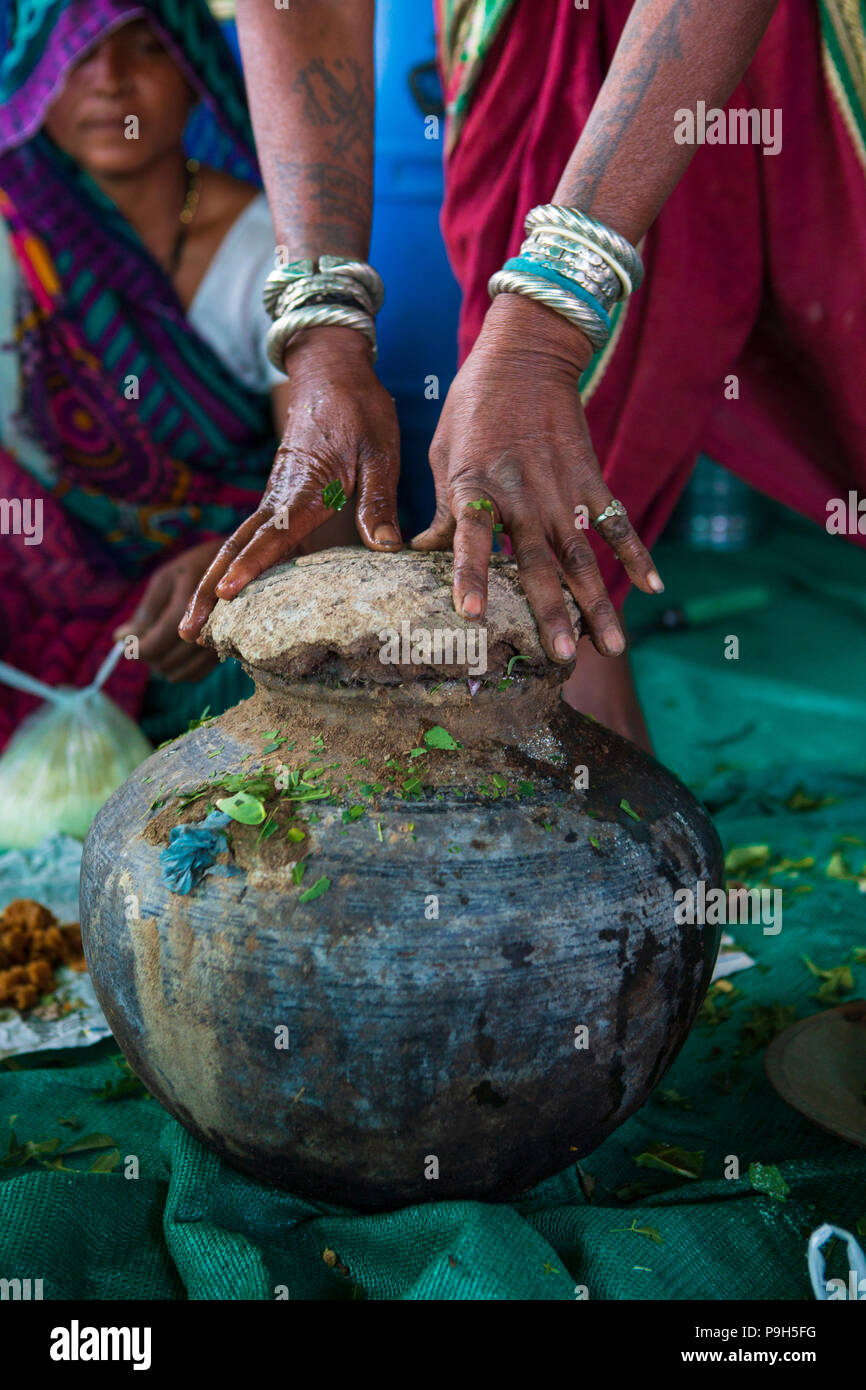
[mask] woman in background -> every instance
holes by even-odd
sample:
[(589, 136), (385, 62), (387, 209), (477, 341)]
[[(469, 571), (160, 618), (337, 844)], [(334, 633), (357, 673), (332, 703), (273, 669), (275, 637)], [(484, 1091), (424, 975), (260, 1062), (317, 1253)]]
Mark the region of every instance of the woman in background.
[[(224, 540), (257, 505), (287, 409), (287, 382), (267, 361), (261, 283), (274, 264), (274, 238), (266, 202), (256, 185), (257, 168), (240, 72), (203, 0), (36, 0), (24, 9), (0, 1), (0, 344), (0, 657), (51, 684), (84, 685), (121, 631), (138, 634), (140, 660), (121, 660), (106, 689), (134, 717), (159, 693), (176, 730), (212, 696), (210, 680), (188, 709), (152, 675), (174, 682), (199, 681), (216, 661), (212, 654), (181, 642), (176, 627), (192, 592)], [(207, 166), (187, 157), (182, 141), (191, 111), (201, 99), (216, 119)], [(0, 702), (0, 745), (31, 706), (31, 697), (4, 688)]]

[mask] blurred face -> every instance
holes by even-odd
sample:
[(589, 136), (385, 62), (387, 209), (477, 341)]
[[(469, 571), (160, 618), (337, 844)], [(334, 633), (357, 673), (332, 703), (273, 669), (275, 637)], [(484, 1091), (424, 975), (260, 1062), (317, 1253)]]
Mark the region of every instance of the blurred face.
[(146, 20), (136, 20), (111, 33), (70, 72), (63, 93), (49, 110), (44, 128), (55, 143), (94, 176), (133, 174), (178, 147), (194, 100), (189, 84)]

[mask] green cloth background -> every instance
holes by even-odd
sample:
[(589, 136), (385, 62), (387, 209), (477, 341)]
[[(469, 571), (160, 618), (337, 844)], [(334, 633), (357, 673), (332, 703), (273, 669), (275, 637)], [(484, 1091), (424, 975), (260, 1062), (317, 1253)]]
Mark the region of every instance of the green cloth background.
[[(313, 1204), (245, 1179), (204, 1150), (150, 1098), (95, 1099), (105, 1080), (119, 1080), (112, 1041), (65, 1054), (14, 1059), (0, 1067), (0, 1126), (13, 1113), (18, 1141), (101, 1131), (112, 1135), (122, 1156), (137, 1155), (141, 1176), (52, 1171), (37, 1164), (0, 1168), (0, 1277), (43, 1278), (45, 1298), (142, 1299), (351, 1299), (574, 1299), (575, 1284), (586, 1285), (591, 1299), (801, 1299), (810, 1295), (805, 1256), (808, 1233), (825, 1220), (854, 1231), (866, 1214), (866, 1151), (829, 1136), (781, 1103), (764, 1076), (762, 1051), (736, 1059), (750, 1007), (782, 1002), (804, 1017), (820, 1008), (803, 953), (824, 969), (844, 963), (856, 946), (866, 947), (866, 900), (854, 883), (827, 879), (825, 868), (842, 835), (866, 837), (866, 693), (863, 630), (866, 607), (863, 553), (804, 524), (790, 522), (749, 555), (710, 558), (662, 544), (656, 553), (670, 601), (766, 581), (774, 596), (770, 608), (693, 633), (655, 636), (635, 647), (635, 668), (659, 755), (690, 781), (715, 812), (726, 847), (765, 842), (776, 856), (815, 855), (815, 870), (771, 881), (787, 888), (812, 884), (812, 893), (786, 893), (782, 933), (766, 938), (758, 925), (733, 929), (758, 966), (732, 977), (738, 991), (725, 1022), (698, 1025), (654, 1098), (580, 1165), (596, 1183), (589, 1201), (573, 1167), (511, 1205), (441, 1202), (374, 1216)], [(703, 1176), (696, 1181), (634, 1165), (634, 1158), (654, 1139), (705, 1153)], [(784, 1202), (754, 1191), (746, 1175), (751, 1162), (778, 1165), (791, 1193)], [(790, 811), (784, 802), (798, 788), (837, 800), (818, 811)], [(657, 611), (658, 603), (636, 595), (628, 611), (632, 624)], [(731, 631), (740, 637), (739, 661), (724, 660), (724, 639)], [(843, 846), (852, 869), (863, 870), (866, 847)], [(639, 1182), (654, 1190), (625, 1202), (614, 1192)], [(828, 1260), (828, 1275), (846, 1275), (839, 1246)], [(741, 1178), (723, 1176), (726, 1155), (738, 1156)], [(866, 966), (854, 966), (857, 996), (866, 995)], [(671, 1089), (688, 1099), (692, 1110), (662, 1097)], [(57, 1122), (72, 1115), (81, 1123), (76, 1131)], [(324, 1250), (336, 1251), (336, 1268), (323, 1262)], [(661, 1242), (627, 1227), (655, 1229)], [(67, 1161), (83, 1170), (93, 1155)]]

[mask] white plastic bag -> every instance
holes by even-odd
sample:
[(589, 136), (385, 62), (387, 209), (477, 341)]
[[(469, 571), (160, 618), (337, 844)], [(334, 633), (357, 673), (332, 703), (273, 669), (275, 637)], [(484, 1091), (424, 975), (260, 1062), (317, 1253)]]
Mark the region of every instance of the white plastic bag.
[(37, 844), (50, 834), (61, 833), (83, 839), (98, 809), (153, 749), (136, 724), (101, 690), (123, 651), (123, 642), (116, 643), (91, 685), (81, 690), (53, 689), (0, 661), (0, 681), (44, 698), (46, 705), (28, 717), (14, 734), (0, 760), (0, 849), (23, 849)]

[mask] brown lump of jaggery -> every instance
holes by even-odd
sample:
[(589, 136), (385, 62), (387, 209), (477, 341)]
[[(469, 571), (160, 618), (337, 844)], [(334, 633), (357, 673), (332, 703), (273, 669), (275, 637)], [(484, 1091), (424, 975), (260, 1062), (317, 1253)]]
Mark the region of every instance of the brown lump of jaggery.
[(80, 971), (86, 969), (81, 942), (80, 929), (77, 923), (61, 926), (48, 908), (32, 900), (21, 899), (10, 902), (0, 916), (0, 1007), (10, 1005), (21, 1011), (32, 1008), (42, 996), (56, 988), (54, 967), (63, 964)]

